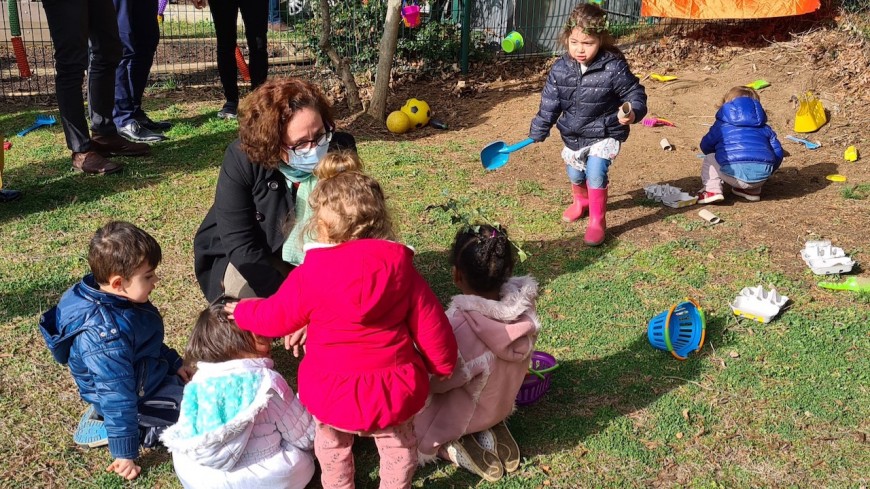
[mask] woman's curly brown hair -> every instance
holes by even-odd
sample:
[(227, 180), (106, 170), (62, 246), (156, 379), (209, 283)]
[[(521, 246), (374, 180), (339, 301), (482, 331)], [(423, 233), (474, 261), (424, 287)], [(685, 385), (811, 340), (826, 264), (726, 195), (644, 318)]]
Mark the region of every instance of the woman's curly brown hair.
[(286, 125), (296, 112), (304, 108), (310, 108), (320, 113), (324, 126), (330, 130), (334, 130), (335, 124), (330, 105), (320, 89), (315, 85), (303, 80), (292, 78), (280, 78), (267, 81), (242, 100), (239, 109), (239, 133), (241, 148), (252, 162), (274, 170), (281, 161), (282, 141)]

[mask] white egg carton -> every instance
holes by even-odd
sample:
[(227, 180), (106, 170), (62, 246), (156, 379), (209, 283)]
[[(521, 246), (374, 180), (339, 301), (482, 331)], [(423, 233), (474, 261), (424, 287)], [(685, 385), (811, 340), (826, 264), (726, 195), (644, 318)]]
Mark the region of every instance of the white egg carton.
[(697, 197), (683, 191), (679, 188), (666, 184), (651, 184), (644, 187), (647, 198), (657, 202), (661, 202), (665, 205), (674, 208), (686, 207), (697, 203)]
[(855, 264), (854, 260), (847, 256), (842, 248), (833, 246), (829, 240), (819, 240), (815, 241), (808, 241), (801, 253), (802, 258), (815, 274), (820, 275), (841, 274), (850, 272)]
[(735, 315), (743, 317), (763, 323), (768, 323), (778, 314), (783, 306), (788, 302), (789, 298), (778, 293), (774, 287), (767, 291), (760, 285), (755, 287), (747, 287), (742, 289), (738, 295), (730, 305), (730, 307)]

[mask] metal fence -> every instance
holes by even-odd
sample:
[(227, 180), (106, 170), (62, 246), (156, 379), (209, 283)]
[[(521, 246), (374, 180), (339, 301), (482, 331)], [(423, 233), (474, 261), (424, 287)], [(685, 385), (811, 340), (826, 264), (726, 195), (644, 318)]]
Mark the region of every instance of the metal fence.
[[(422, 22), (416, 27), (402, 26), (399, 38), (396, 64), (413, 69), (436, 69), (445, 64), (471, 60), (549, 55), (559, 51), (558, 36), (568, 14), (578, 0), (405, 0), (421, 6)], [(0, 99), (20, 96), (49, 95), (54, 94), (54, 71), (53, 48), (41, 3), (36, 0), (0, 0), (0, 33)], [(173, 87), (219, 84), (216, 66), (214, 27), (208, 10), (197, 10), (186, 0), (165, 4), (160, 27), (162, 36), (151, 73), (151, 84)], [(351, 59), (355, 72), (374, 70), (387, 0), (330, 0), (333, 32), (332, 43), (339, 52)], [(283, 20), (289, 28), (285, 31), (269, 31), (270, 75), (294, 73), (324, 59), (318, 50), (319, 20), (313, 12), (318, 0), (284, 0), (281, 4)], [(712, 22), (668, 19), (664, 25), (657, 19), (640, 17), (640, 0), (605, 0), (604, 6), (609, 13), (609, 23), (616, 35), (632, 33), (645, 26), (657, 25), (656, 35), (696, 28)], [(506, 34), (515, 30), (523, 34), (524, 46), (509, 55), (501, 49), (501, 41)], [(246, 49), (242, 22), (239, 17), (238, 40), (243, 53)], [(847, 7), (853, 3), (859, 10), (868, 0), (842, 0)], [(463, 50), (462, 21), (468, 17), (465, 34), (467, 49)]]

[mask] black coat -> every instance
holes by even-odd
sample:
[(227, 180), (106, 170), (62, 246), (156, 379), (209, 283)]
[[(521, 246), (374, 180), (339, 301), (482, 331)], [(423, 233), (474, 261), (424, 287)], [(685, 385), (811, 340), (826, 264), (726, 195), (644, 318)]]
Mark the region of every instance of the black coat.
[[(208, 212), (194, 239), (194, 265), (196, 277), (207, 300), (211, 301), (223, 294), (223, 279), (228, 265), (231, 261), (258, 296), (267, 297), (277, 291), (291, 266), (275, 267), (282, 262), (282, 250), (286, 237), (285, 230), (289, 230), (287, 219), (295, 204), (295, 189), (289, 188), (283, 175), (278, 169), (269, 169), (251, 162), (240, 147), (240, 143), (237, 139), (227, 147), (216, 187), (214, 204)], [(330, 145), (330, 149), (356, 149), (354, 137), (346, 133), (336, 133)]]
[(575, 151), (606, 138), (613, 138), (623, 143), (629, 136), (629, 127), (618, 123), (617, 113), (620, 105), (625, 102), (630, 102), (635, 116), (635, 122), (639, 122), (647, 113), (647, 98), (644, 87), (630, 70), (626, 60), (614, 52), (601, 50), (582, 75), (579, 63), (567, 54), (558, 59), (550, 71), (543, 91), (539, 112), (532, 121), (529, 137), (538, 142), (543, 141), (549, 134), (551, 127), (556, 124), (565, 145)]

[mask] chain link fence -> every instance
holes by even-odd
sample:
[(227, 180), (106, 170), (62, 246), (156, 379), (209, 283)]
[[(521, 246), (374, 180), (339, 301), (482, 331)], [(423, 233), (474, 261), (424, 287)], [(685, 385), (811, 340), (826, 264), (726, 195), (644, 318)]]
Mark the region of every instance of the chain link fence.
[[(449, 65), (486, 60), (548, 56), (561, 50), (558, 42), (559, 32), (577, 0), (406, 0), (405, 6), (417, 5), (420, 9), (421, 21), (416, 27), (404, 25), (401, 29), (395, 64), (401, 69), (434, 71)], [(40, 1), (0, 1), (0, 33), (0, 98), (31, 96), (52, 96), (54, 92), (54, 70), (53, 47)], [(188, 0), (160, 4), (166, 8), (160, 16), (161, 39), (151, 73), (151, 85), (169, 88), (219, 85), (216, 64), (214, 27), (208, 10), (196, 10)], [(285, 30), (269, 30), (270, 75), (301, 74), (316, 63), (327, 61), (319, 51), (320, 21), (316, 14), (319, 0), (285, 0), (279, 4)], [(338, 52), (351, 60), (353, 70), (358, 73), (374, 71), (387, 0), (330, 0), (333, 34), (330, 40)], [(625, 42), (631, 40), (637, 32), (647, 31), (659, 36), (689, 31), (710, 24), (734, 22), (647, 18), (640, 17), (641, 0), (605, 0), (603, 6), (608, 12), (612, 31)], [(522, 33), (523, 46), (507, 55), (500, 43), (512, 30)], [(844, 7), (855, 11), (867, 8), (867, 0), (842, 0)], [(242, 23), (239, 17), (238, 42), (244, 54), (246, 49)], [(463, 18), (469, 19), (464, 50), (462, 24)]]

